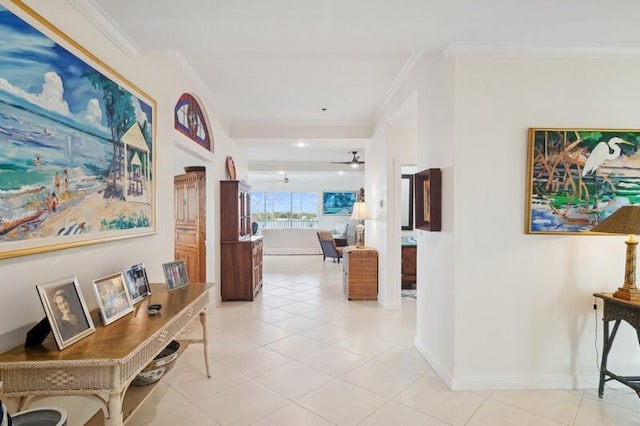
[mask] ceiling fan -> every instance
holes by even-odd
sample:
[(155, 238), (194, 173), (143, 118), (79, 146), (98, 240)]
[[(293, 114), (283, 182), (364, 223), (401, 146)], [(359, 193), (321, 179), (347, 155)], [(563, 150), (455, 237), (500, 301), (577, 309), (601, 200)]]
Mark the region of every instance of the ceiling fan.
[(292, 180), (288, 177), (287, 173), (284, 173), (284, 175), (282, 178), (275, 180), (268, 180), (264, 182), (277, 182), (285, 184), (297, 182), (303, 182), (305, 181), (296, 180)]
[(353, 168), (358, 168), (360, 164), (364, 164), (365, 162), (358, 159), (361, 158), (357, 155), (357, 151), (351, 151), (353, 157), (350, 161), (340, 162), (332, 162), (332, 164), (345, 164), (349, 165)]

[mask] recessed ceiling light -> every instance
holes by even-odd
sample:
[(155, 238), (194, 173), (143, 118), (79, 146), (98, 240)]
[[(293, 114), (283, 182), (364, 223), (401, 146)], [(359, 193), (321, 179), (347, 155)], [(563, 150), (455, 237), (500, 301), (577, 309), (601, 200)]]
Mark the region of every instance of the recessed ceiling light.
[(306, 146), (304, 142), (302, 141), (298, 141), (300, 142), (297, 142), (295, 146), (297, 146), (299, 148), (304, 148)]
[(278, 172), (280, 175), (284, 175), (285, 173), (286, 172), (281, 170)]
[(343, 171), (339, 171), (338, 174), (338, 175), (342, 175), (345, 173)]

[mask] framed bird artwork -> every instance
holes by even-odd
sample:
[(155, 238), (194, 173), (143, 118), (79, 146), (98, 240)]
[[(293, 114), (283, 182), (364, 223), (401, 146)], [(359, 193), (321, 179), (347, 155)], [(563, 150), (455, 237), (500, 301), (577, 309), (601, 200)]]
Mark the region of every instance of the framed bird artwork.
[(527, 195), (525, 233), (564, 234), (589, 234), (592, 228), (622, 206), (640, 203), (640, 130), (618, 129), (542, 128), (530, 128), (529, 133)]

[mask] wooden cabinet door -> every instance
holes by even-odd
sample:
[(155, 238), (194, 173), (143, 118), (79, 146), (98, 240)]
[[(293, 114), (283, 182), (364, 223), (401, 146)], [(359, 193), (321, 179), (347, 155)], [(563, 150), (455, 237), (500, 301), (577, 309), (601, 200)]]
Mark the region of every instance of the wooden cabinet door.
[(176, 225), (187, 226), (197, 226), (199, 218), (199, 188), (196, 181), (191, 184), (180, 185), (176, 190)]
[(184, 260), (188, 276), (190, 282), (204, 282), (206, 278), (200, 277), (199, 264), (200, 260), (198, 250), (192, 247), (186, 246), (175, 246), (175, 259), (180, 261), (180, 259)]
[(175, 185), (174, 189), (175, 211), (175, 220), (176, 226), (185, 226), (187, 219), (187, 207), (186, 186), (180, 183)]
[(204, 172), (192, 172), (174, 177), (175, 211), (175, 249), (174, 256), (176, 260), (181, 259), (185, 260), (190, 282), (206, 282), (206, 249), (205, 245), (206, 229), (205, 176)]

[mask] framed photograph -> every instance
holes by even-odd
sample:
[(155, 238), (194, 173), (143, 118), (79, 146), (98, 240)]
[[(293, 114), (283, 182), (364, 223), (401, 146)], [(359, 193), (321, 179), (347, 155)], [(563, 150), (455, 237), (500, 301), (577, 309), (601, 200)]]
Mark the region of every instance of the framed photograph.
[(414, 177), (410, 174), (403, 174), (401, 177), (401, 230), (413, 230), (414, 226), (414, 202), (413, 187)]
[(640, 142), (640, 130), (616, 129), (543, 128), (531, 128), (529, 132), (525, 234), (589, 234), (591, 229), (622, 206), (640, 203), (640, 164), (637, 159)]
[(0, 175), (0, 242), (0, 259), (147, 235), (155, 233), (155, 154), (156, 101), (21, 2), (4, 2), (0, 7), (0, 39), (12, 41), (1, 46), (0, 74), (4, 83), (0, 87), (0, 134), (6, 142), (0, 148), (0, 157), (12, 167)]
[(333, 215), (350, 216), (353, 210), (353, 206), (356, 201), (356, 191), (346, 191), (342, 192), (323, 192), (322, 207), (322, 215)]
[(129, 313), (133, 312), (133, 304), (125, 282), (124, 275), (121, 271), (110, 275), (93, 280), (93, 285), (101, 316), (104, 325), (107, 325), (121, 318)]
[(133, 305), (142, 300), (151, 293), (150, 285), (147, 276), (145, 267), (143, 263), (139, 263), (123, 270), (123, 272)]
[(441, 231), (441, 170), (437, 168), (430, 168), (414, 174), (415, 202), (415, 216), (416, 228), (429, 231)]
[(36, 286), (41, 301), (47, 318), (50, 324), (57, 347), (61, 350), (77, 342), (87, 336), (95, 332), (95, 328), (86, 304), (81, 292), (77, 277), (70, 277)]
[(178, 260), (171, 262), (166, 263), (162, 264), (165, 277), (167, 282), (168, 290), (170, 291), (189, 285), (189, 280), (184, 260)]

